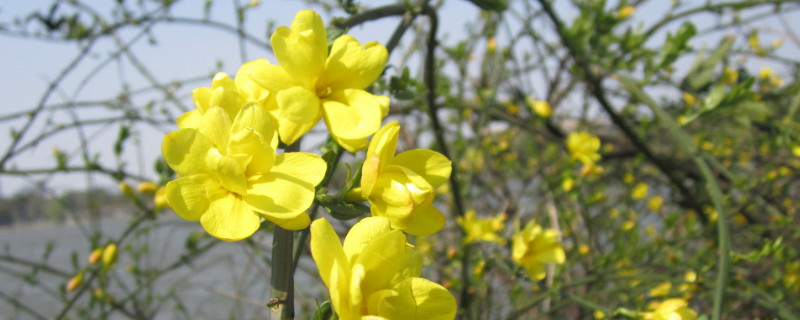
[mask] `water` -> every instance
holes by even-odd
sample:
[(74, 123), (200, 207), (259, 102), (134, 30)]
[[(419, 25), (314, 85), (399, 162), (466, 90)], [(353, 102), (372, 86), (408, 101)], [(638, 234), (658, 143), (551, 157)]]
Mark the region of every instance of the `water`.
[[(185, 250), (186, 239), (194, 233), (202, 232), (199, 223), (184, 221), (173, 216), (162, 216), (156, 221), (147, 223), (138, 229), (143, 230), (128, 237), (120, 250), (121, 254), (110, 278), (106, 291), (130, 311), (137, 310), (146, 318), (161, 319), (261, 319), (267, 317), (266, 302), (269, 298), (270, 268), (264, 260), (269, 254), (271, 239), (266, 232), (260, 232), (252, 238), (256, 245), (252, 246), (242, 241), (231, 243), (205, 238), (199, 244), (215, 243), (213, 247), (188, 264), (152, 279), (132, 276), (131, 270), (162, 270), (180, 259)], [(72, 266), (74, 254), (80, 267), (85, 267), (90, 250), (89, 243), (76, 225), (52, 226), (34, 225), (0, 230), (0, 244), (3, 248), (1, 254), (48, 265), (70, 275), (56, 275), (41, 271), (31, 278), (36, 284), (23, 281), (22, 276), (31, 272), (32, 268), (0, 258), (0, 290), (4, 299), (0, 300), (0, 313), (6, 319), (37, 319), (13, 306), (7, 299), (16, 299), (46, 318), (52, 318), (59, 314), (64, 306), (59, 287), (64, 285), (77, 270)], [(322, 301), (326, 298), (312, 261), (304, 256), (295, 278), (298, 283), (296, 287), (298, 318), (310, 318), (303, 310), (312, 310), (315, 299)], [(128, 227), (128, 220), (116, 220), (102, 223), (104, 239), (115, 239)], [(70, 311), (70, 318), (99, 317), (99, 308), (88, 314), (81, 314), (79, 309), (87, 307), (90, 295), (87, 291)], [(49, 242), (54, 244), (53, 252), (44, 261), (42, 257)], [(109, 314), (108, 319), (127, 319), (132, 318), (119, 312)], [(137, 301), (125, 300), (126, 294), (137, 288), (143, 288), (134, 295)], [(67, 293), (67, 299), (72, 298), (75, 293)], [(144, 299), (149, 295), (151, 300)]]

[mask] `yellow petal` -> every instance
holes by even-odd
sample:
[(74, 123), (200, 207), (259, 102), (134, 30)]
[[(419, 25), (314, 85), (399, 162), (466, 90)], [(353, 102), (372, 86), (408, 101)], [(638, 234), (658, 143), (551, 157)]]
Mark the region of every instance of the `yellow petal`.
[[(294, 81), (284, 68), (278, 65), (269, 64), (265, 59), (258, 59), (260, 60), (252, 61), (241, 68), (242, 76), (247, 76), (262, 88), (274, 95), (281, 90), (300, 85), (300, 84)], [(240, 76), (237, 72), (237, 81)]]
[(244, 129), (238, 133), (231, 140), (229, 147), (229, 153), (235, 158), (242, 156), (250, 157), (247, 162), (239, 161), (245, 168), (245, 176), (250, 177), (256, 175), (264, 174), (270, 171), (275, 161), (275, 151), (266, 140), (253, 130), (249, 129)]
[(345, 139), (334, 135), (332, 138), (342, 147), (346, 150), (350, 152), (355, 153), (366, 148), (369, 142), (367, 138), (351, 139)]
[(212, 82), (212, 86), (213, 90), (210, 99), (208, 103), (208, 107), (221, 107), (227, 112), (230, 118), (233, 118), (241, 107), (243, 106), (245, 102), (240, 95), (233, 80), (225, 73), (217, 73)]
[(406, 237), (400, 230), (390, 230), (378, 235), (367, 243), (360, 254), (351, 263), (351, 265), (362, 265), (364, 268), (365, 275), (360, 287), (365, 298), (372, 293), (389, 286), (392, 279), (402, 266), (404, 261), (406, 242)]
[(252, 235), (260, 227), (260, 217), (247, 206), (239, 197), (232, 193), (227, 193), (225, 195), (212, 200), (209, 207), (205, 213), (203, 213), (200, 219), (201, 224), (206, 231), (213, 236), (226, 241), (234, 241), (243, 239)]
[(295, 18), (290, 27), (282, 26), (277, 28), (271, 37), (271, 43), (276, 57), (279, 63), (293, 78), (301, 80), (301, 82), (311, 84), (323, 73), (328, 52), (326, 31), (321, 18), (317, 13), (311, 10), (302, 10), (296, 14)]
[(252, 129), (267, 141), (271, 141), (276, 132), (272, 118), (265, 109), (254, 104), (252, 104), (240, 110), (240, 111), (235, 118), (230, 129), (232, 134), (235, 134), (245, 129)]
[(181, 176), (185, 176), (207, 172), (207, 167), (205, 161), (206, 154), (212, 148), (212, 143), (196, 129), (180, 129), (166, 134), (163, 140), (161, 150), (167, 164)]
[(358, 89), (345, 89), (347, 90), (337, 91), (323, 101), (322, 106), (326, 125), (329, 129), (332, 135), (344, 139), (361, 139), (373, 134), (379, 129), (382, 118), (381, 109), (377, 97), (365, 91)]
[(209, 103), (214, 90), (209, 87), (203, 87), (192, 90), (193, 100), (195, 105), (201, 114), (211, 107)]
[(244, 169), (235, 158), (223, 155), (216, 149), (212, 149), (207, 153), (206, 162), (212, 177), (221, 185), (226, 189), (241, 195), (247, 193), (247, 180), (244, 173)]
[(405, 246), (406, 253), (402, 265), (400, 269), (394, 276), (390, 282), (392, 284), (396, 284), (399, 282), (409, 278), (418, 277), (421, 275), (423, 264), (423, 260), (422, 256), (416, 249)]
[[(329, 288), (333, 299), (333, 293), (339, 291), (333, 280), (344, 280), (341, 282), (349, 282), (349, 275), (350, 266), (337, 234), (326, 219), (320, 218), (311, 223), (310, 230), (310, 245), (311, 253), (324, 284)], [(347, 270), (339, 275), (335, 275), (340, 269)], [(332, 300), (335, 307), (340, 305)], [(348, 279), (341, 279), (342, 276)], [(333, 279), (333, 277), (338, 277), (338, 279)], [(343, 310), (336, 310), (340, 312)]]
[(252, 177), (248, 182), (249, 186), (247, 193), (244, 197), (245, 202), (268, 219), (288, 229), (293, 230), (305, 228), (308, 224), (308, 219), (304, 211), (309, 208), (313, 201), (315, 193), (315, 186), (321, 181), (326, 169), (324, 161), (316, 155), (297, 153), (285, 153), (277, 156), (271, 172), (261, 175)]
[(179, 178), (175, 180), (168, 182), (166, 186), (166, 196), (170, 207), (182, 218), (191, 221), (199, 221), (202, 213), (204, 213), (210, 204), (210, 200), (208, 196), (207, 189), (219, 189), (207, 175), (199, 174)]
[(454, 319), (456, 311), (456, 302), (454, 297), (450, 294), (448, 290), (438, 284), (422, 278), (410, 278), (398, 284), (394, 289), (398, 292), (397, 296), (386, 297), (379, 306), (379, 315), (391, 319), (421, 319), (450, 320)]
[(200, 124), (202, 117), (202, 112), (197, 109), (190, 111), (183, 114), (176, 119), (177, 124), (179, 128), (198, 128)]
[(313, 128), (322, 116), (320, 104), (320, 100), (314, 92), (306, 88), (297, 86), (278, 92), (277, 97), (278, 111), (277, 116), (279, 123), (278, 127), (281, 140), (288, 144), (292, 144), (304, 134)]
[(382, 170), (383, 167), (390, 164), (395, 154), (398, 136), (400, 126), (396, 120), (385, 125), (374, 134), (367, 151), (367, 155), (377, 154), (379, 159), (379, 170)]
[(242, 65), (237, 72), (235, 78), (235, 85), (243, 99), (249, 102), (253, 102), (263, 106), (269, 96), (270, 92), (253, 80), (250, 74), (259, 72), (270, 65), (268, 61), (262, 58), (248, 62)]
[(411, 221), (402, 229), (405, 232), (412, 235), (423, 236), (429, 235), (437, 232), (442, 229), (445, 224), (445, 217), (439, 210), (432, 205), (430, 205), (414, 210)]
[(223, 109), (218, 107), (212, 107), (203, 114), (198, 130), (214, 144), (218, 149), (225, 150), (227, 147), (229, 134), (231, 126), (231, 119), (227, 112)]
[(452, 162), (440, 153), (426, 149), (414, 149), (398, 154), (391, 163), (410, 169), (421, 176), (434, 188), (446, 183), (450, 176), (452, 168)]
[(388, 53), (385, 47), (374, 41), (368, 42), (362, 47), (360, 43), (353, 37), (349, 35), (342, 35), (333, 42), (330, 55), (327, 60), (327, 64), (325, 76), (326, 83), (335, 90), (350, 88), (363, 89), (367, 87), (374, 82), (377, 77), (383, 72), (388, 58)]
[(275, 163), (271, 171), (275, 173), (281, 173), (292, 177), (296, 181), (305, 183), (314, 186), (318, 185), (322, 180), (327, 169), (327, 163), (320, 157), (313, 154), (302, 152), (290, 152), (277, 155)]
[(363, 250), (368, 243), (375, 238), (391, 230), (391, 225), (389, 220), (384, 217), (367, 217), (358, 222), (349, 230), (343, 246), (344, 251), (349, 261), (355, 261), (355, 259)]

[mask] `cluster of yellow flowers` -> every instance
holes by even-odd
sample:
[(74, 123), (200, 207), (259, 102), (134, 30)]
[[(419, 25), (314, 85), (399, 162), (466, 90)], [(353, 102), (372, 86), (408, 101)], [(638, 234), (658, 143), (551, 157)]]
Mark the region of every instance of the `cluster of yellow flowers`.
[[(433, 206), (434, 190), (449, 180), (452, 163), (444, 155), (430, 150), (417, 149), (395, 154), (400, 126), (396, 121), (380, 127), (389, 109), (389, 98), (364, 91), (383, 72), (388, 56), (386, 48), (376, 42), (361, 44), (351, 36), (344, 35), (335, 40), (329, 52), (326, 30), (319, 15), (310, 9), (297, 13), (290, 27), (280, 26), (270, 39), (279, 65), (274, 65), (263, 59), (244, 63), (233, 79), (225, 73), (216, 74), (210, 87), (193, 90), (196, 109), (177, 117), (178, 129), (165, 135), (161, 146), (165, 161), (179, 176), (167, 184), (164, 192), (170, 207), (184, 219), (199, 222), (208, 233), (222, 240), (235, 241), (251, 236), (265, 219), (287, 230), (300, 230), (311, 226), (311, 248), (321, 276), (330, 293), (333, 308), (341, 319), (373, 318), (396, 319), (453, 319), (456, 311), (455, 299), (444, 287), (420, 277), (422, 257), (407, 244), (405, 234), (428, 235), (441, 230), (445, 223), (445, 216)], [(367, 149), (360, 185), (348, 194), (347, 200), (370, 202), (373, 217), (363, 219), (350, 230), (342, 247), (335, 232), (324, 217), (312, 222), (306, 211), (314, 201), (317, 186), (325, 176), (327, 164), (320, 156), (303, 152), (279, 152), (279, 141), (291, 146), (323, 118), (333, 140), (349, 152)]]

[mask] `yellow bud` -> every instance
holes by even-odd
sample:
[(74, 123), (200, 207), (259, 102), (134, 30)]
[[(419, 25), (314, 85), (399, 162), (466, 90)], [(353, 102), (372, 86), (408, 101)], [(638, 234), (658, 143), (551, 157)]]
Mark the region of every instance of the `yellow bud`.
[(574, 182), (573, 179), (569, 177), (563, 180), (562, 181), (562, 189), (567, 192), (571, 191), (574, 186)]
[(781, 39), (777, 39), (772, 42), (771, 47), (774, 49), (781, 47), (783, 43), (783, 40)]
[(76, 289), (82, 283), (83, 277), (83, 272), (80, 272), (71, 278), (67, 284), (66, 289), (67, 292), (70, 292)]
[(770, 78), (773, 74), (773, 70), (771, 68), (767, 67), (762, 67), (759, 72), (759, 78), (763, 79), (761, 80), (766, 80)]
[(696, 105), (696, 99), (692, 94), (684, 92), (682, 95), (682, 98), (685, 103), (688, 107), (692, 107)]
[(589, 253), (590, 249), (590, 247), (589, 246), (585, 244), (581, 244), (580, 246), (579, 244), (578, 250), (581, 255), (585, 255)]
[(154, 198), (155, 210), (158, 211), (168, 206), (165, 187), (160, 187), (156, 192), (154, 196)]
[(513, 103), (509, 103), (508, 105), (507, 103), (506, 109), (509, 114), (514, 115), (518, 114), (519, 110), (518, 106), (517, 105)]
[(150, 195), (154, 194), (158, 189), (158, 185), (150, 181), (144, 181), (137, 186), (137, 190), (141, 193), (145, 194)]
[(133, 198), (135, 197), (135, 193), (133, 189), (130, 185), (123, 181), (119, 183), (119, 186), (120, 192), (124, 195), (128, 197)]
[(117, 256), (117, 245), (113, 243), (107, 245), (103, 251), (102, 259), (104, 264), (104, 266), (109, 267), (115, 262), (116, 262)]
[(258, 0), (253, 0), (249, 2), (248, 6), (253, 7), (255, 7), (259, 5), (260, 3), (260, 1)]
[(487, 44), (487, 50), (491, 52), (493, 52), (495, 51), (497, 47), (497, 43), (495, 38), (493, 37), (492, 37), (488, 39)]
[(89, 264), (93, 264), (97, 263), (100, 259), (102, 255), (103, 251), (103, 248), (95, 248), (90, 254), (88, 258), (88, 260)]
[(526, 101), (529, 106), (533, 111), (536, 115), (542, 118), (549, 118), (552, 114), (552, 108), (547, 101), (534, 100), (530, 98), (527, 98)]
[(650, 210), (655, 211), (659, 211), (661, 208), (663, 204), (663, 198), (659, 196), (653, 196), (648, 202), (648, 206)]
[(695, 271), (691, 270), (687, 271), (684, 277), (684, 280), (687, 282), (693, 282), (697, 281), (697, 274)]
[(722, 82), (726, 84), (731, 84), (735, 83), (738, 79), (738, 71), (726, 66), (725, 68), (724, 66), (723, 73)]
[(448, 259), (453, 259), (451, 258), (455, 257), (458, 252), (458, 250), (454, 247), (449, 247), (446, 253), (446, 255)]
[(626, 18), (634, 14), (635, 12), (635, 8), (631, 6), (625, 6), (618, 11), (616, 15), (617, 18), (622, 19)]

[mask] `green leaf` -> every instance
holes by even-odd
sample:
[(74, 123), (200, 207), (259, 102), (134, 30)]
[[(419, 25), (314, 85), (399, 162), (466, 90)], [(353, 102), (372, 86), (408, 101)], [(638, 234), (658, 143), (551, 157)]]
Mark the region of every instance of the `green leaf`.
[(472, 3), (481, 9), (486, 10), (498, 12), (503, 12), (508, 6), (506, 0), (467, 0)]
[(362, 204), (354, 203), (329, 203), (325, 204), (322, 204), (323, 208), (333, 217), (339, 220), (348, 220), (360, 217), (366, 215), (370, 213), (370, 208)]
[(329, 320), (334, 319), (334, 314), (330, 301), (326, 301), (319, 305), (318, 307), (314, 313), (312, 317), (312, 320)]
[(710, 83), (712, 78), (716, 73), (715, 67), (727, 57), (735, 41), (735, 36), (727, 36), (722, 40), (717, 48), (709, 56), (704, 58), (700, 55), (698, 55), (697, 61), (684, 80), (684, 84), (689, 86), (692, 91), (697, 91)]

